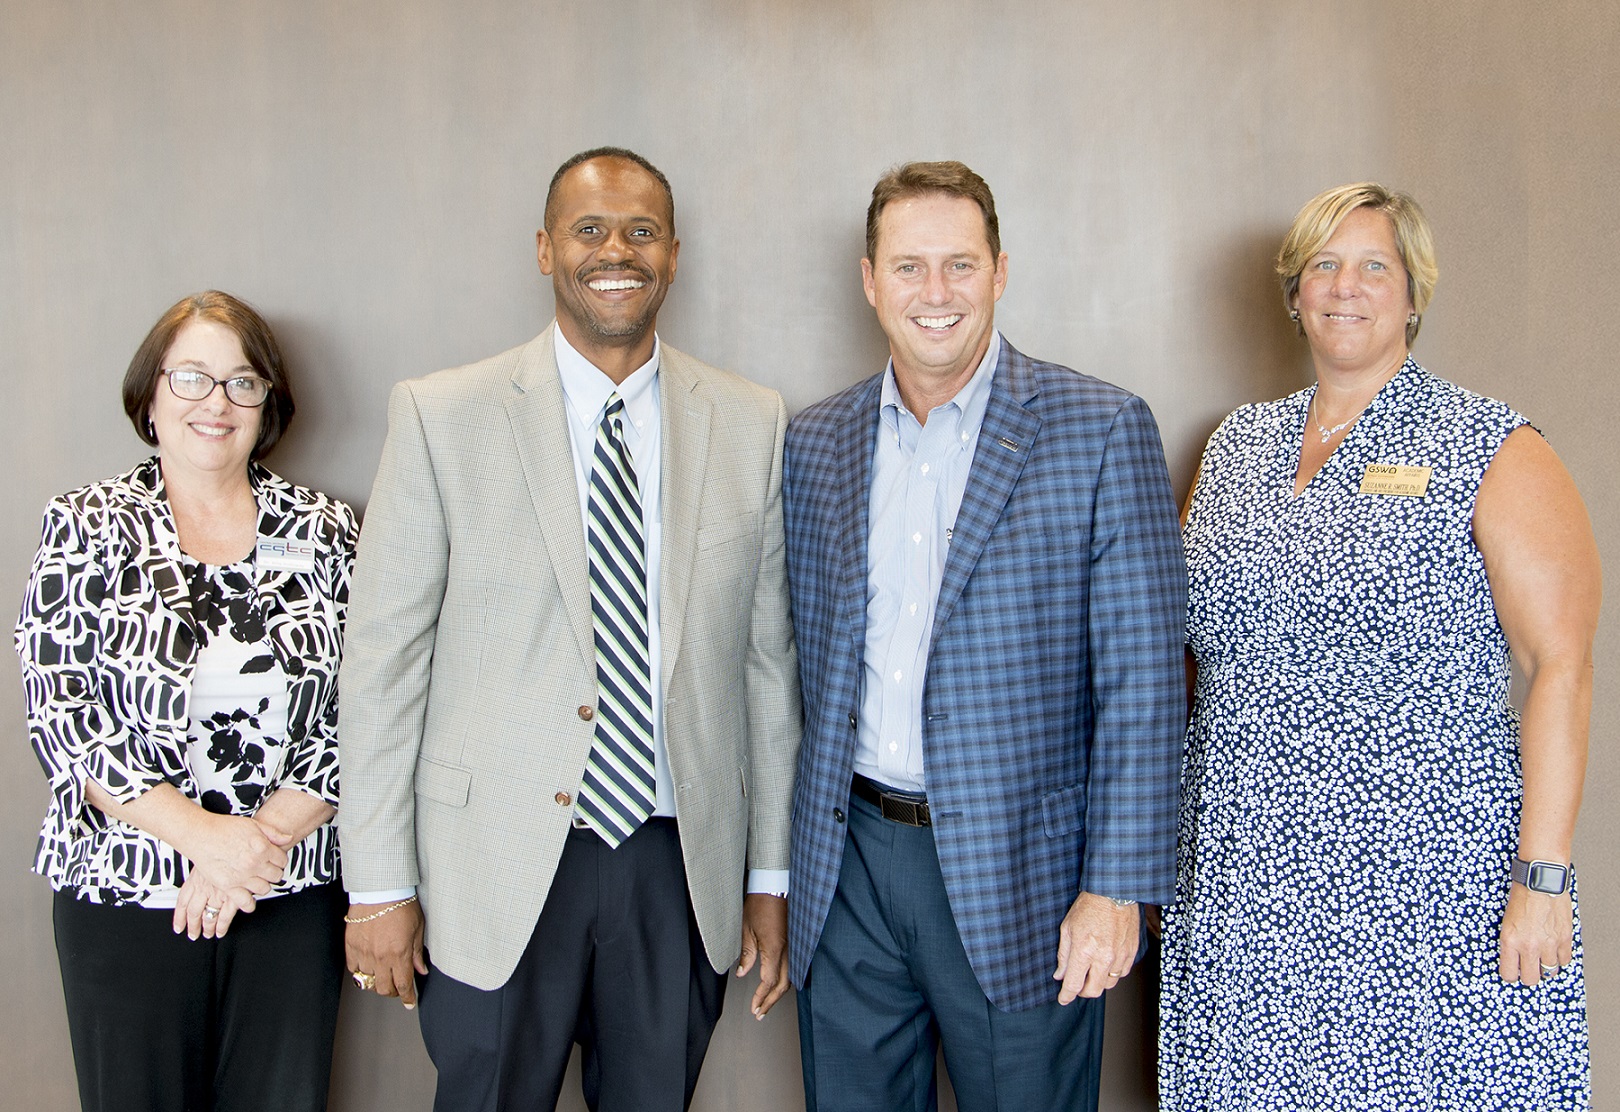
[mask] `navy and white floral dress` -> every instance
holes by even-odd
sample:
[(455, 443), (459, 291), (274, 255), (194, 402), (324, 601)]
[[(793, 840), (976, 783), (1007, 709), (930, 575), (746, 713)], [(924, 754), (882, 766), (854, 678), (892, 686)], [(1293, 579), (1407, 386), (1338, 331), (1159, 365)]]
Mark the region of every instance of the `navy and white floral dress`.
[[(1572, 965), (1536, 988), (1504, 983), (1497, 974), (1499, 925), (1509, 891), (1521, 793), (1518, 713), (1509, 703), (1510, 656), (1471, 526), (1478, 486), (1497, 449), (1525, 419), (1506, 406), (1436, 379), (1409, 358), (1298, 497), (1292, 488), (1312, 390), (1232, 413), (1208, 444), (1185, 532), (1190, 577), (1189, 642), (1198, 664), (1196, 700), (1185, 753), (1177, 903), (1164, 911), (1160, 1083), (1164, 1110), (1406, 1110), (1585, 1109), (1591, 1104), (1582, 951), (1578, 916)], [(1377, 464), (1429, 470), (1422, 495), (1360, 492)]]

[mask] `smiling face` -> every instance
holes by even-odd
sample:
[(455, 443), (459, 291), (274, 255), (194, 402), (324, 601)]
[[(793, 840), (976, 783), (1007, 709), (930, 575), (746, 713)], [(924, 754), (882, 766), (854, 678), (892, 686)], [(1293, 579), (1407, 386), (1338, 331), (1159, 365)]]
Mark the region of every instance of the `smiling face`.
[(675, 239), (669, 201), (657, 180), (637, 164), (619, 158), (605, 157), (588, 160), (569, 170), (557, 186), (547, 227), (537, 234), (539, 267), (553, 282), (558, 322), (570, 344), (601, 368), (633, 358), (630, 371), (651, 356), (656, 315), (675, 276), (679, 242)]
[(916, 398), (924, 399), (930, 407), (950, 399), (972, 375), (985, 354), (994, 326), (994, 309), (1007, 281), (1007, 255), (992, 256), (981, 208), (967, 198), (938, 192), (900, 198), (885, 207), (879, 217), (875, 259), (862, 259), (863, 287), (889, 340), (897, 382), (909, 408), (919, 416)]
[[(149, 409), (167, 482), (185, 481), (187, 475), (201, 473), (217, 475), (246, 474), (247, 464), (258, 437), (263, 409), (237, 406), (228, 400), (222, 387), (217, 387), (199, 402), (176, 397), (166, 380), (158, 381)], [(205, 318), (193, 318), (179, 328), (161, 362), (163, 370), (195, 370), (222, 381), (235, 377), (256, 375), (238, 335), (227, 326)]]
[(1370, 207), (1360, 207), (1347, 214), (1326, 244), (1305, 264), (1295, 302), (1319, 372), (1330, 370), (1354, 375), (1393, 373), (1405, 356), (1407, 319), (1413, 310), (1407, 278), (1390, 218)]

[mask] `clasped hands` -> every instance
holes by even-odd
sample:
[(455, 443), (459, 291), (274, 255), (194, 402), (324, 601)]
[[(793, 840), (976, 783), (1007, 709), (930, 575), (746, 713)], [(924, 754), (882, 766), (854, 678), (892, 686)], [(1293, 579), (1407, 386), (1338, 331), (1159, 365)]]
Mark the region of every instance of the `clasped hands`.
[(266, 895), (281, 878), (287, 865), (287, 849), (296, 839), (293, 833), (279, 829), (257, 817), (210, 815), (205, 836), (194, 843), (198, 852), (191, 860), (191, 869), (179, 892), (173, 918), (173, 931), (187, 934), (190, 939), (224, 937), (237, 913), (252, 913), (258, 898)]

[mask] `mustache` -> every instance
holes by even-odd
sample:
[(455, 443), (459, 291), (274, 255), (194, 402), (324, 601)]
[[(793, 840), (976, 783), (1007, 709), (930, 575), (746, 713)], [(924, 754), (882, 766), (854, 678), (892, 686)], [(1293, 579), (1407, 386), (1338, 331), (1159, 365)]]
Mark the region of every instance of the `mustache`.
[(629, 262), (599, 264), (578, 274), (578, 280), (584, 281), (598, 274), (607, 274), (620, 275), (633, 274), (650, 283), (655, 282), (655, 275), (648, 269)]

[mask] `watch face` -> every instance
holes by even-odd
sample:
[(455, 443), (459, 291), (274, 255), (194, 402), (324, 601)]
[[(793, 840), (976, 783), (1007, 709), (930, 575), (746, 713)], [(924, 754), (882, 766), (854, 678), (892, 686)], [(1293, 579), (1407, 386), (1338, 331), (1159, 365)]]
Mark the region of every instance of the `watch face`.
[(1535, 862), (1530, 865), (1526, 886), (1530, 890), (1545, 894), (1558, 895), (1565, 891), (1568, 869), (1564, 866), (1540, 862)]

